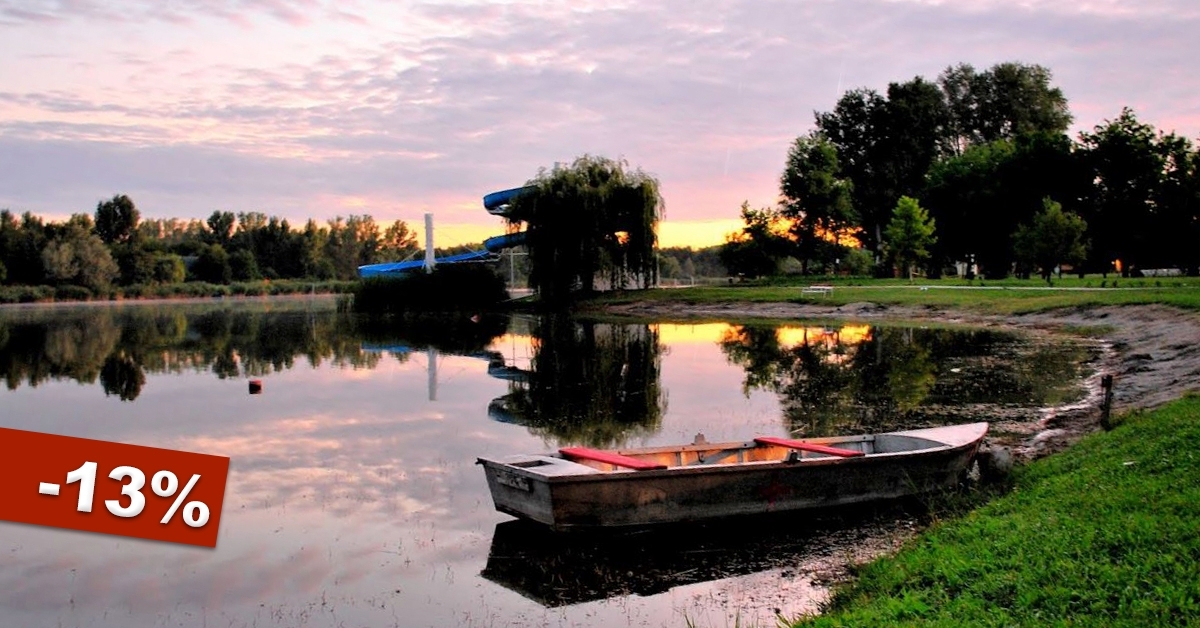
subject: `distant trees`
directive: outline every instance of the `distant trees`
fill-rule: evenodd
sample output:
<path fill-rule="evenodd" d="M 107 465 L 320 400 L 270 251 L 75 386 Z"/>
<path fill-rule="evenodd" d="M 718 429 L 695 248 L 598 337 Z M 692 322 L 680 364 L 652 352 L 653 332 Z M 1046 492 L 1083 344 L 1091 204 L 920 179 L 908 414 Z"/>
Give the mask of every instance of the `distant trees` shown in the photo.
<path fill-rule="evenodd" d="M 328 235 L 324 239 L 324 255 L 332 262 L 337 278 L 352 278 L 357 276 L 357 266 L 379 262 L 380 238 L 379 229 L 372 217 L 352 215 L 344 221 L 340 216 L 328 222 Z"/>
<path fill-rule="evenodd" d="M 939 235 L 929 248 L 924 270 L 932 277 L 954 262 L 974 262 L 988 278 L 1009 276 L 1017 262 L 1018 227 L 1031 228 L 1047 197 L 1057 200 L 1064 216 L 1078 215 L 1085 223 L 1091 252 L 1077 267 L 1106 273 L 1118 265 L 1125 274 L 1140 268 L 1178 267 L 1190 274 L 1200 273 L 1200 248 L 1191 244 L 1200 238 L 1200 155 L 1191 141 L 1140 122 L 1129 109 L 1073 140 L 1065 134 L 1072 120 L 1066 99 L 1044 66 L 1003 62 L 981 72 L 966 64 L 949 67 L 933 82 L 920 77 L 888 85 L 885 94 L 864 87 L 846 92 L 830 111 L 815 113 L 815 129 L 793 141 L 781 179 L 779 214 L 790 222 L 790 243 L 804 273 L 815 263 L 823 270 L 837 239 L 829 230 L 835 223 L 842 233 L 856 232 L 861 243 L 879 259 L 889 243 L 884 230 L 895 217 L 893 211 L 905 196 L 926 210 Z M 766 250 L 750 244 L 757 232 L 745 229 L 731 240 L 731 252 Z"/>
<path fill-rule="evenodd" d="M 939 160 L 962 154 L 973 146 L 1040 133 L 1062 134 L 1071 121 L 1062 92 L 1050 85 L 1050 71 L 1040 66 L 1005 62 L 981 73 L 965 63 L 945 70 L 935 84 L 918 76 L 907 82 L 889 84 L 885 97 L 870 89 L 852 90 L 844 94 L 832 111 L 816 113 L 816 129 L 834 145 L 841 165 L 838 174 L 852 183 L 854 209 L 861 218 L 864 246 L 878 251 L 883 229 L 900 196 L 919 197 L 925 188 L 927 175 Z"/>
<path fill-rule="evenodd" d="M 780 263 L 791 253 L 794 247 L 782 222 L 783 218 L 779 210 L 771 208 L 753 209 L 746 200 L 741 207 L 741 215 L 744 225 L 741 231 L 729 234 L 719 253 L 720 260 L 731 275 L 750 277 L 758 277 L 772 275 L 778 272 Z"/>
<path fill-rule="evenodd" d="M 231 212 L 214 211 L 207 220 L 206 224 L 208 228 L 205 239 L 211 244 L 215 244 L 225 247 L 230 246 L 236 221 L 235 215 Z"/>
<path fill-rule="evenodd" d="M 396 261 L 408 259 L 421 249 L 418 247 L 415 233 L 411 231 L 406 223 L 398 220 L 394 222 L 385 229 L 378 243 L 379 251 L 377 256 L 383 260 Z"/>
<path fill-rule="evenodd" d="M 720 255 L 723 246 L 719 245 L 697 249 L 690 247 L 668 247 L 660 248 L 658 252 L 660 260 L 660 278 L 695 280 L 701 278 L 725 277 L 729 274 L 725 265 L 722 261 Z"/>
<path fill-rule="evenodd" d="M 416 251 L 416 239 L 404 221 L 397 221 L 382 230 L 370 215 L 337 217 L 323 226 L 310 219 L 301 230 L 293 229 L 287 220 L 257 212 L 214 211 L 206 220 L 152 219 L 143 221 L 133 199 L 123 194 L 98 203 L 94 215 L 76 214 L 63 223 L 48 223 L 28 212 L 19 218 L 10 211 L 0 210 L 0 265 L 4 270 L 0 283 L 7 285 L 79 286 L 94 294 L 104 294 L 115 284 L 125 287 L 176 283 L 193 280 L 221 283 L 283 278 L 356 279 L 359 265 L 406 258 Z"/>
<path fill-rule="evenodd" d="M 975 259 L 991 274 L 1002 276 L 1012 271 L 1013 255 L 1011 238 L 1018 224 L 1029 221 L 1044 196 L 1074 200 L 1082 197 L 1088 181 L 1064 133 L 1072 120 L 1063 94 L 1051 84 L 1050 70 L 1038 65 L 1003 63 L 981 72 L 966 63 L 947 68 L 934 82 L 918 76 L 906 82 L 891 82 L 883 94 L 865 87 L 845 92 L 832 110 L 815 114 L 816 129 L 794 140 L 781 179 L 778 214 L 789 222 L 792 250 L 786 253 L 799 259 L 802 273 L 809 273 L 814 262 L 823 271 L 850 253 L 843 245 L 851 233 L 878 259 L 883 256 L 887 239 L 884 234 L 902 197 L 924 206 L 945 235 L 919 259 L 928 260 L 929 270 L 936 277 L 947 260 Z M 761 253 L 776 246 L 752 246 L 755 237 L 768 232 L 746 229 L 730 239 L 728 254 Z M 856 254 L 855 267 L 867 267 L 868 256 Z"/>

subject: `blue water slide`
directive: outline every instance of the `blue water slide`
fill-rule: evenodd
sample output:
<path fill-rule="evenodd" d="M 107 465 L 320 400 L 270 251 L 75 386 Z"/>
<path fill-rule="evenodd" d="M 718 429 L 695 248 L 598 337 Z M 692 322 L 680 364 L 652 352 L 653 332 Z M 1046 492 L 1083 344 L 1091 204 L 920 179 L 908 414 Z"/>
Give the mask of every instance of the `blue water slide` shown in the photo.
<path fill-rule="evenodd" d="M 511 201 L 522 193 L 536 189 L 534 186 L 524 186 L 491 193 L 484 196 L 483 201 L 485 209 L 493 215 L 508 216 L 511 209 Z"/>
<path fill-rule="evenodd" d="M 400 274 L 420 269 L 424 266 L 424 258 L 421 259 L 359 266 L 358 271 L 360 277 L 364 278 Z M 435 259 L 436 264 L 462 263 L 491 261 L 496 258 L 496 253 L 490 250 L 485 249 Z"/>
<path fill-rule="evenodd" d="M 484 241 L 484 250 L 469 252 L 435 259 L 435 264 L 465 263 L 495 261 L 499 252 L 505 249 L 523 245 L 526 241 L 526 232 L 519 232 L 491 237 Z M 411 260 L 358 266 L 359 276 L 363 278 L 403 274 L 423 268 L 424 259 Z M 531 185 L 492 193 L 483 197 L 484 208 L 493 215 L 507 216 L 513 199 L 524 191 L 533 189 Z"/>
<path fill-rule="evenodd" d="M 494 253 L 498 253 L 505 249 L 524 245 L 527 240 L 527 233 L 523 231 L 515 233 L 491 237 L 484 241 L 485 250 Z"/>

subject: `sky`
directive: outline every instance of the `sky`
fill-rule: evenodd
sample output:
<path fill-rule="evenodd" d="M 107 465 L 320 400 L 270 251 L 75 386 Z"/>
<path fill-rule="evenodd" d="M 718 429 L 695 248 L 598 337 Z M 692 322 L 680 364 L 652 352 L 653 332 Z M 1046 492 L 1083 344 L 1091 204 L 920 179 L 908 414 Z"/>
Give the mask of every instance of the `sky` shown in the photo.
<path fill-rule="evenodd" d="M 967 62 L 981 70 L 1006 60 L 1045 65 L 1070 102 L 1076 135 L 1132 107 L 1141 120 L 1194 139 L 1200 136 L 1200 76 L 1190 64 L 1200 57 L 1200 4 L 1193 0 L 574 0 L 438 0 L 394 2 L 359 0 L 0 0 L 0 207 L 59 219 L 93 211 L 98 202 L 119 193 L 132 197 L 144 218 L 205 218 L 214 211 L 258 211 L 287 218 L 297 226 L 308 220 L 367 213 L 383 224 L 400 219 L 422 231 L 424 213 L 433 212 L 438 246 L 472 243 L 504 231 L 502 223 L 482 208 L 483 194 L 521 185 L 544 169 L 586 154 L 622 159 L 659 179 L 667 210 L 658 234 L 662 245 L 712 245 L 739 227 L 739 205 L 769 206 L 777 201 L 778 181 L 790 143 L 813 127 L 813 112 L 830 110 L 844 90 L 937 75 L 949 66 Z"/>

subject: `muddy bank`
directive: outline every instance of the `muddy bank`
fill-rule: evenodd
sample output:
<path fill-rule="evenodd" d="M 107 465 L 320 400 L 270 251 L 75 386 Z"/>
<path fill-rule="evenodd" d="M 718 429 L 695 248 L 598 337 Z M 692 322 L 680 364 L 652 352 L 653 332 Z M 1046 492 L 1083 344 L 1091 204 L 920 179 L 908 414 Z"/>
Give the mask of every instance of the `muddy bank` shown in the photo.
<path fill-rule="evenodd" d="M 1033 458 L 1058 451 L 1100 426 L 1101 375 L 1114 375 L 1114 413 L 1158 406 L 1200 388 L 1200 315 L 1167 306 L 1151 305 L 1074 308 L 1007 316 L 998 316 L 938 308 L 881 305 L 872 303 L 854 303 L 836 307 L 794 303 L 734 303 L 707 305 L 637 303 L 608 307 L 608 314 L 671 319 L 842 319 L 867 322 L 877 321 L 957 323 L 992 327 L 1013 328 L 1033 333 L 1071 333 L 1097 345 L 1098 359 L 1091 364 L 1092 374 L 1084 383 L 1086 395 L 1079 403 L 1042 409 L 1038 421 L 1014 420 L 997 417 L 994 440 L 1011 447 L 1022 458 Z"/>

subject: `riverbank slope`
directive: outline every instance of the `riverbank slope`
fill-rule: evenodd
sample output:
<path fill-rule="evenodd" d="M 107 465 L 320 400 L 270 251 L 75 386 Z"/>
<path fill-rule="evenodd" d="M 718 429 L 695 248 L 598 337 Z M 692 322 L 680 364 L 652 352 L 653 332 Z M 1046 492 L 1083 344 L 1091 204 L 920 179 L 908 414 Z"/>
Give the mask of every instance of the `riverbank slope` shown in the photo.
<path fill-rule="evenodd" d="M 1033 462 L 1017 471 L 1012 492 L 962 517 L 935 524 L 895 555 L 860 566 L 854 581 L 837 590 L 825 615 L 796 622 L 795 627 L 942 625 L 949 626 L 1073 625 L 1186 626 L 1200 621 L 1200 487 L 1200 454 L 1193 445 L 1200 440 L 1200 397 L 1191 395 L 1155 410 L 1129 414 L 1114 431 L 1092 434 L 1062 453 Z"/>

